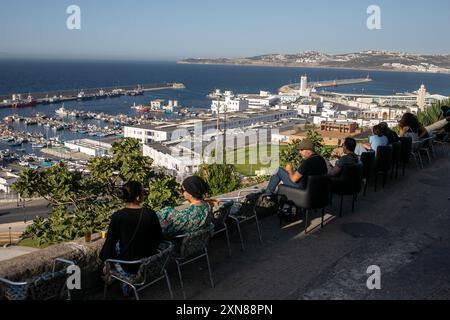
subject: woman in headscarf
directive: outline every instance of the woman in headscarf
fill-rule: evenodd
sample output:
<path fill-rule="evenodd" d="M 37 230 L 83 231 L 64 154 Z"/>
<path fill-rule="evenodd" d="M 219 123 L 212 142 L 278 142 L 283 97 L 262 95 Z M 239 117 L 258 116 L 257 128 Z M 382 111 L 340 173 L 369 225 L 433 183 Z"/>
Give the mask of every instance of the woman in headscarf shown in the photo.
<path fill-rule="evenodd" d="M 209 189 L 207 183 L 201 178 L 197 176 L 193 176 L 184 180 L 182 184 L 182 192 L 183 196 L 189 203 L 189 207 L 183 210 L 177 210 L 172 207 L 168 207 L 161 210 L 157 213 L 165 238 L 168 239 L 174 238 L 175 236 L 194 232 L 202 228 L 209 220 L 210 207 L 209 203 L 204 199 Z"/>

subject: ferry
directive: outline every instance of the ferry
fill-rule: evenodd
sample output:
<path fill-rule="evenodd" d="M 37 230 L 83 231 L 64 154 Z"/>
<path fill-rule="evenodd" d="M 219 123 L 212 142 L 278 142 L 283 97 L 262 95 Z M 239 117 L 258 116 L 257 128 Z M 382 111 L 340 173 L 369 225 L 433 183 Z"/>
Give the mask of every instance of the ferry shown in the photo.
<path fill-rule="evenodd" d="M 148 106 L 140 105 L 136 105 L 136 103 L 134 103 L 134 105 L 130 108 L 136 110 L 138 112 L 146 112 L 150 111 L 150 108 Z"/>

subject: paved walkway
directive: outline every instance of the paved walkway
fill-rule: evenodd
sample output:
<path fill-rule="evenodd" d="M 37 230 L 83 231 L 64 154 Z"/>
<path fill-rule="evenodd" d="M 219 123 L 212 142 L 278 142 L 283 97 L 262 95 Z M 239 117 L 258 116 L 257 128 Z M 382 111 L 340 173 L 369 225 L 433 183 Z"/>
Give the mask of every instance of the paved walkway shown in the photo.
<path fill-rule="evenodd" d="M 210 288 L 205 262 L 198 261 L 183 268 L 185 288 L 189 299 L 221 299 L 230 300 L 267 299 L 450 299 L 450 181 L 450 160 L 441 158 L 420 172 L 411 166 L 404 178 L 388 182 L 387 189 L 374 193 L 372 187 L 366 197 L 360 197 L 355 214 L 351 212 L 351 202 L 348 198 L 344 206 L 345 214 L 342 219 L 330 218 L 323 230 L 317 228 L 306 236 L 302 233 L 303 223 L 295 224 L 280 229 L 276 216 L 262 220 L 263 246 L 258 243 L 255 224 L 244 225 L 246 252 L 240 251 L 238 237 L 235 231 L 232 235 L 233 257 L 228 257 L 224 238 L 213 239 L 210 250 L 216 288 Z M 367 268 L 374 264 L 381 268 L 381 290 L 369 291 L 366 285 L 368 277 Z M 142 299 L 169 299 L 166 285 L 162 282 L 142 292 Z M 182 298 L 176 267 L 171 263 L 169 273 L 176 298 Z M 113 286 L 110 297 L 114 299 L 120 298 L 119 288 Z M 338 212 L 339 202 L 336 196 L 332 210 Z M 320 219 L 314 219 L 310 228 L 318 225 Z M 102 298 L 99 291 L 90 298 Z"/>
<path fill-rule="evenodd" d="M 10 246 L 12 247 L 0 247 L 0 261 L 5 261 L 13 258 L 19 256 L 24 255 L 40 249 L 24 247 Z"/>

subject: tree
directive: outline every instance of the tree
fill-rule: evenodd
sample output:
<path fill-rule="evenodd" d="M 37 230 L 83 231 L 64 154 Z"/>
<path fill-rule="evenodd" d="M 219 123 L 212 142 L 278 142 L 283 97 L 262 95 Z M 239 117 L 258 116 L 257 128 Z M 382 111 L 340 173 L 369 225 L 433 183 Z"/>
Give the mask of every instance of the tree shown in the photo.
<path fill-rule="evenodd" d="M 444 116 L 442 112 L 442 106 L 450 104 L 450 100 L 444 100 L 437 103 L 436 103 L 431 106 L 424 111 L 419 111 L 417 115 L 418 118 L 420 123 L 424 126 L 428 126 L 433 124 L 443 119 Z"/>
<path fill-rule="evenodd" d="M 289 163 L 295 168 L 300 167 L 301 159 L 299 153 L 299 145 L 302 140 L 296 139 L 289 144 L 287 148 L 281 151 L 280 156 L 280 162 L 283 167 Z M 322 136 L 317 132 L 313 130 L 309 130 L 305 139 L 311 140 L 314 144 L 315 152 L 321 155 L 327 159 L 332 159 L 332 154 L 333 148 L 325 146 Z"/>
<path fill-rule="evenodd" d="M 237 173 L 233 165 L 217 164 L 204 164 L 199 168 L 198 176 L 202 177 L 208 184 L 210 189 L 210 196 L 214 196 L 222 194 L 231 192 L 237 189 L 240 185 L 239 178 Z"/>
<path fill-rule="evenodd" d="M 20 177 L 13 187 L 22 197 L 40 196 L 49 201 L 52 210 L 48 218 L 37 218 L 25 232 L 25 236 L 39 240 L 39 244 L 51 244 L 71 240 L 83 236 L 85 232 L 92 232 L 105 230 L 109 223 L 111 214 L 125 205 L 119 198 L 117 188 L 127 181 L 134 180 L 142 183 L 149 191 L 144 203 L 153 209 L 158 210 L 164 206 L 175 205 L 179 198 L 179 187 L 174 178 L 154 173 L 151 166 L 153 160 L 142 155 L 139 141 L 127 138 L 112 144 L 112 157 L 97 157 L 90 160 L 88 166 L 91 173 L 87 175 L 77 171 L 70 171 L 64 162 L 43 171 L 28 169 L 22 171 Z"/>

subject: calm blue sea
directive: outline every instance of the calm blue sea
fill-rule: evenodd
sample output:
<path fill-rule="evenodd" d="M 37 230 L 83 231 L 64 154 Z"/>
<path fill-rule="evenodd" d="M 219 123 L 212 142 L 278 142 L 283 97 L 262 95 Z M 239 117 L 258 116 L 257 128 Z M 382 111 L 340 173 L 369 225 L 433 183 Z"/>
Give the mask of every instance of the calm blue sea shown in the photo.
<path fill-rule="evenodd" d="M 41 92 L 56 90 L 74 89 L 78 90 L 101 87 L 169 82 L 183 82 L 186 86 L 185 90 L 170 90 L 147 93 L 143 96 L 133 97 L 124 96 L 119 98 L 80 102 L 65 102 L 65 108 L 117 114 L 122 113 L 132 115 L 134 111 L 129 107 L 136 103 L 147 103 L 154 98 L 177 99 L 183 107 L 198 107 L 209 108 L 210 102 L 205 96 L 215 89 L 230 90 L 240 93 L 258 93 L 261 89 L 276 93 L 278 88 L 286 84 L 297 82 L 300 76 L 306 74 L 310 81 L 330 80 L 365 77 L 369 74 L 374 81 L 370 83 L 333 88 L 334 91 L 353 93 L 388 94 L 416 91 L 423 82 L 431 93 L 450 95 L 450 75 L 440 74 L 410 73 L 355 70 L 304 68 L 203 65 L 188 65 L 165 62 L 100 62 L 60 61 L 56 62 L 44 61 L 5 61 L 0 61 L 0 95 L 18 93 Z M 28 116 L 40 112 L 53 116 L 55 111 L 61 105 L 47 105 L 16 110 L 8 109 L 0 109 L 0 121 L 7 115 L 18 114 Z M 66 133 L 63 138 L 72 138 L 71 133 Z M 49 138 L 57 133 L 48 132 Z"/>

